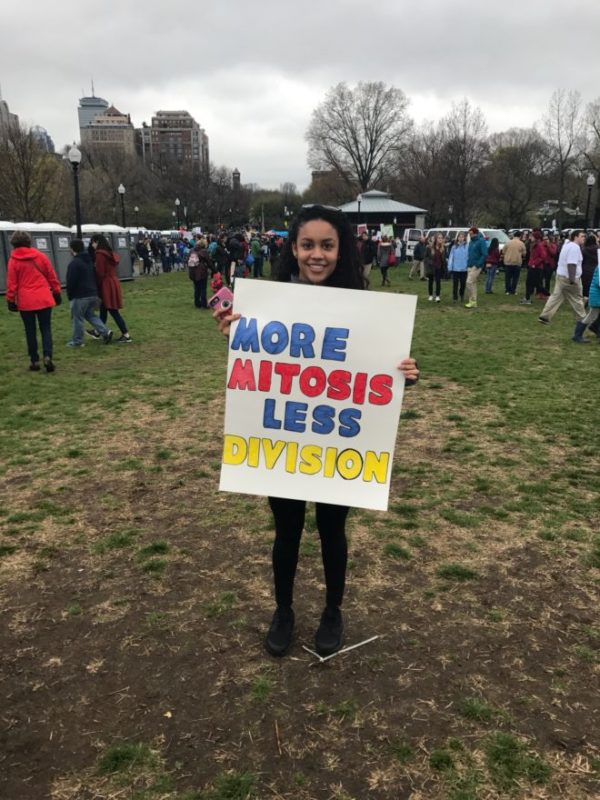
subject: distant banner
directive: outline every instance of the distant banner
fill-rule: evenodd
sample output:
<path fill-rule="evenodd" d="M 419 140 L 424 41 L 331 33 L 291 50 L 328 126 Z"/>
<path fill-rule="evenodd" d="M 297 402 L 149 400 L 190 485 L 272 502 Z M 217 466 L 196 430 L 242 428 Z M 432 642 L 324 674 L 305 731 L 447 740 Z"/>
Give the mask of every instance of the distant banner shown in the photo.
<path fill-rule="evenodd" d="M 392 225 L 384 224 L 386 225 L 381 225 L 381 232 L 382 236 L 386 236 L 389 238 L 394 238 L 394 229 L 393 225 Z"/>
<path fill-rule="evenodd" d="M 357 226 L 357 231 L 358 235 L 362 235 L 364 233 L 368 233 L 368 226 L 365 224 L 360 224 L 358 225 Z"/>
<path fill-rule="evenodd" d="M 310 286 L 237 280 L 235 291 L 234 310 L 243 316 L 232 327 L 229 340 L 224 441 L 220 490 L 299 499 L 383 510 L 387 509 L 393 455 L 405 381 L 396 364 L 410 353 L 416 303 L 416 296 Z"/>

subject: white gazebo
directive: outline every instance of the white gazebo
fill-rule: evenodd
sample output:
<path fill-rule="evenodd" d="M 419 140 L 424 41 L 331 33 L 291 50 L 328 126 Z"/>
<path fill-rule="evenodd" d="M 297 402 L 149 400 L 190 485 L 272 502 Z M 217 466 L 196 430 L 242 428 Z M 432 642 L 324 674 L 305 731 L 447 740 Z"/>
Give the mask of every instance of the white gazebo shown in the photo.
<path fill-rule="evenodd" d="M 425 225 L 425 217 L 427 210 L 393 200 L 390 193 L 376 190 L 370 190 L 359 195 L 356 199 L 339 207 L 349 218 L 351 222 L 358 225 L 362 223 L 370 227 L 381 225 L 393 225 L 399 228 L 414 228 L 423 229 Z"/>

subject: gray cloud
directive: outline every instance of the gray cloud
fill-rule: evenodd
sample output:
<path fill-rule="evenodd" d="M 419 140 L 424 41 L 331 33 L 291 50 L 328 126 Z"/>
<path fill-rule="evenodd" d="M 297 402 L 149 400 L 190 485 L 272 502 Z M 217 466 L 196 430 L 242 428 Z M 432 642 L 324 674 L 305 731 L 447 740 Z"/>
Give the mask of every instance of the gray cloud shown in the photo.
<path fill-rule="evenodd" d="M 0 52 L 0 72 L 3 97 L 24 122 L 45 125 L 59 147 L 78 138 L 76 103 L 93 76 L 97 94 L 106 98 L 139 125 L 158 109 L 187 108 L 209 134 L 212 161 L 241 169 L 243 181 L 274 188 L 287 179 L 304 186 L 309 182 L 304 135 L 312 111 L 330 86 L 340 81 L 382 80 L 402 88 L 411 100 L 410 110 L 416 121 L 441 118 L 454 101 L 466 96 L 483 110 L 491 130 L 531 125 L 542 116 L 554 88 L 578 88 L 587 102 L 599 95 L 600 53 L 596 40 L 600 25 L 600 4 L 595 0 L 573 0 L 561 10 L 550 10 L 551 4 L 537 0 L 504 3 L 427 0 L 415 4 L 393 0 L 379 0 L 372 9 L 357 0 L 308 0 L 294 5 L 267 0 L 252 4 L 236 0 L 224 0 L 204 7 L 190 0 L 168 3 L 153 0 L 98 4 L 89 0 L 65 0 L 51 7 L 41 0 L 25 0 L 20 5 L 0 10 L 3 31 L 20 31 L 26 18 L 28 31 L 5 37 Z"/>

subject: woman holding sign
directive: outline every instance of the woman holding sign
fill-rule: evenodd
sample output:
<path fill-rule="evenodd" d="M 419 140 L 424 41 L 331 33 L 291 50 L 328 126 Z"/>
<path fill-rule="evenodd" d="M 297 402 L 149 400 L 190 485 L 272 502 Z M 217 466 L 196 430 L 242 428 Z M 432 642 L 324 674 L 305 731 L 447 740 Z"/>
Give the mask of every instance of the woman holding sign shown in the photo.
<path fill-rule="evenodd" d="M 361 261 L 351 226 L 340 211 L 329 207 L 315 205 L 303 207 L 289 229 L 289 236 L 282 253 L 279 271 L 279 281 L 361 290 L 366 288 Z M 276 608 L 265 642 L 266 651 L 275 656 L 283 656 L 291 644 L 294 622 L 293 591 L 301 537 L 304 526 L 306 501 L 286 498 L 270 497 L 269 502 L 274 518 L 275 538 L 273 549 L 273 562 Z M 347 546 L 345 528 L 349 507 L 316 502 L 316 522 L 321 542 L 326 588 L 326 603 L 315 638 L 316 649 L 321 656 L 330 655 L 340 649 L 343 643 L 344 629 L 341 608 L 344 593 L 347 561 Z M 419 371 L 414 359 L 406 358 L 398 365 L 408 385 L 417 382 Z M 240 318 L 239 314 L 214 312 L 220 329 L 228 337 L 232 321 Z"/>

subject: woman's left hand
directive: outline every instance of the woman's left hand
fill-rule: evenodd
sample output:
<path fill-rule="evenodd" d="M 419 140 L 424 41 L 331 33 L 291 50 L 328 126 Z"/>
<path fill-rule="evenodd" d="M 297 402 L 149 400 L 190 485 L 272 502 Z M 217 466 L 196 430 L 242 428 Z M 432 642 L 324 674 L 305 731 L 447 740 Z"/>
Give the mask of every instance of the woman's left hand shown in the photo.
<path fill-rule="evenodd" d="M 417 361 L 413 358 L 404 358 L 398 365 L 398 367 L 402 372 L 406 380 L 414 382 L 418 380 L 420 372 L 417 366 Z"/>

